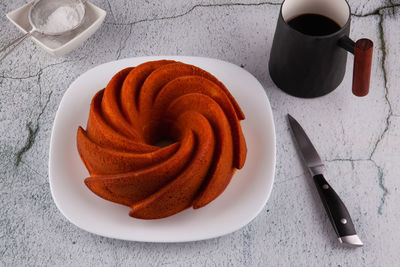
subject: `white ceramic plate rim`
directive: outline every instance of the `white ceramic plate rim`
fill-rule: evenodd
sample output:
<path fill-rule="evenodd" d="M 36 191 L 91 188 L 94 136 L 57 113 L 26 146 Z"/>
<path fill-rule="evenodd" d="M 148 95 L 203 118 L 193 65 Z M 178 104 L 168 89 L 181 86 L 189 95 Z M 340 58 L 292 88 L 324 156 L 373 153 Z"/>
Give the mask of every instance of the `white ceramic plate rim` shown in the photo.
<path fill-rule="evenodd" d="M 275 128 L 271 107 L 267 96 L 262 86 L 257 79 L 245 70 L 231 63 L 215 59 L 200 57 L 176 56 L 155 56 L 131 58 L 109 62 L 93 68 L 84 73 L 75 80 L 66 91 L 61 101 L 55 117 L 50 143 L 49 166 L 49 180 L 52 197 L 58 209 L 69 221 L 80 228 L 92 233 L 107 237 L 132 241 L 153 242 L 184 242 L 208 239 L 228 234 L 245 226 L 259 214 L 265 205 L 270 195 L 274 180 L 276 151 Z M 198 66 L 210 72 L 223 82 L 229 88 L 229 82 L 223 74 L 228 70 L 235 73 L 244 79 L 252 88 L 243 88 L 252 92 L 255 96 L 251 105 L 262 110 L 265 114 L 260 114 L 263 118 L 255 129 L 265 136 L 258 136 L 260 141 L 266 147 L 259 145 L 265 155 L 265 162 L 255 165 L 263 170 L 255 176 L 260 180 L 257 185 L 254 181 L 253 190 L 260 191 L 254 195 L 243 194 L 239 185 L 231 185 L 244 182 L 234 182 L 239 178 L 245 179 L 245 177 L 236 177 L 243 173 L 249 163 L 248 159 L 244 168 L 236 173 L 228 187 L 222 195 L 210 204 L 199 210 L 188 209 L 178 214 L 165 219 L 148 221 L 135 219 L 128 216 L 128 208 L 99 198 L 87 189 L 83 182 L 85 177 L 81 177 L 82 181 L 78 187 L 90 201 L 101 202 L 101 209 L 106 209 L 117 217 L 123 214 L 122 219 L 128 218 L 132 224 L 132 231 L 118 231 L 119 221 L 115 221 L 115 228 L 110 227 L 114 222 L 106 228 L 100 224 L 105 220 L 100 218 L 95 220 L 95 226 L 89 224 L 85 221 L 90 219 L 88 212 L 82 213 L 78 212 L 79 207 L 71 209 L 65 195 L 72 192 L 65 183 L 72 184 L 68 179 L 59 177 L 66 176 L 65 172 L 60 172 L 59 167 L 68 164 L 57 159 L 68 154 L 60 151 L 62 147 L 60 138 L 69 128 L 65 117 L 73 113 L 73 108 L 66 106 L 82 86 L 87 89 L 93 81 L 84 80 L 94 73 L 108 73 L 109 77 L 102 77 L 98 79 L 108 79 L 117 71 L 128 66 L 135 66 L 143 62 L 162 59 L 170 59 Z M 209 225 L 206 229 L 193 227 L 191 219 L 203 220 L 201 213 L 206 214 L 206 219 L 211 221 L 221 213 L 226 213 L 226 220 L 223 216 L 220 222 L 215 220 L 215 225 Z M 240 91 L 242 97 L 238 96 L 238 91 L 230 90 L 247 117 L 243 124 L 243 132 L 249 144 L 246 128 L 246 121 L 249 115 L 241 104 L 244 92 Z M 249 202 L 255 202 L 244 207 L 241 202 L 231 206 L 227 201 L 232 201 L 237 195 Z M 241 217 L 233 217 L 235 208 L 239 211 L 246 214 Z M 165 230 L 162 229 L 177 223 L 183 223 L 179 227 Z M 147 236 L 140 232 L 135 232 L 135 226 L 145 232 L 149 231 Z M 73 134 L 75 139 L 76 130 L 79 124 L 74 124 Z M 76 150 L 76 155 L 70 155 L 75 162 L 79 156 Z M 86 126 L 87 115 L 80 119 L 86 122 L 81 125 Z M 92 88 L 93 94 L 103 88 Z M 219 205 L 227 209 L 215 210 Z M 79 202 L 83 206 L 88 203 Z M 249 149 L 248 158 L 252 152 Z M 204 220 L 204 226 L 209 222 Z M 184 225 L 187 219 L 189 224 Z M 79 98 L 73 100 L 79 102 Z M 84 168 L 82 162 L 80 168 Z M 90 103 L 91 98 L 86 100 Z M 87 113 L 89 108 L 87 103 Z M 64 188 L 60 183 L 64 183 Z M 225 225 L 220 225 L 221 221 Z"/>

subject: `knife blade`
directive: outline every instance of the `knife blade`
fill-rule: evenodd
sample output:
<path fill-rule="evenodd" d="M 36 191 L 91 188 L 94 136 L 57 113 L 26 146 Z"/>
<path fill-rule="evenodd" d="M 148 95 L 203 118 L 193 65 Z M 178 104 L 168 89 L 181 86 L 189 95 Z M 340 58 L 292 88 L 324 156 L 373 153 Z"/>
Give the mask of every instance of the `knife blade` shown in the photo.
<path fill-rule="evenodd" d="M 298 147 L 298 150 L 305 164 L 309 170 L 312 176 L 321 200 L 332 225 L 337 235 L 339 242 L 343 244 L 355 247 L 360 247 L 364 245 L 357 235 L 355 228 L 349 213 L 344 203 L 326 180 L 323 174 L 325 167 L 319 155 L 301 125 L 289 114 L 288 115 L 289 124 L 293 135 Z"/>

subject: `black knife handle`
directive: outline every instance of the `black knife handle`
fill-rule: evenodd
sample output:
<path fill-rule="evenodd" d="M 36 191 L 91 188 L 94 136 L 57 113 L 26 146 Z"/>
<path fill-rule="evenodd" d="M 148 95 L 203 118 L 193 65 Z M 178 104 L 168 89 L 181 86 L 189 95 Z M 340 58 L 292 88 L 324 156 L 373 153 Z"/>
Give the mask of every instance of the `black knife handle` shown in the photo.
<path fill-rule="evenodd" d="M 313 179 L 328 216 L 338 237 L 341 237 L 351 235 L 355 235 L 356 233 L 354 226 L 349 213 L 345 205 L 340 198 L 333 189 L 327 182 L 322 174 L 313 176 Z"/>

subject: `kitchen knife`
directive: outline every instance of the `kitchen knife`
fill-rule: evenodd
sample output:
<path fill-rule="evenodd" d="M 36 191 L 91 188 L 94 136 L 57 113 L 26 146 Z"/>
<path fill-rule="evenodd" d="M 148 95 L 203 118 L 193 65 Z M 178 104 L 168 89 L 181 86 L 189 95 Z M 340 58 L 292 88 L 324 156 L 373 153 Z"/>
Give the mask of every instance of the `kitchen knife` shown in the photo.
<path fill-rule="evenodd" d="M 325 209 L 340 242 L 340 243 L 356 247 L 364 246 L 363 245 L 356 232 L 348 210 L 340 198 L 326 180 L 323 175 L 324 165 L 321 159 L 313 145 L 303 129 L 297 121 L 292 116 L 288 114 L 289 124 L 301 155 L 312 176 Z"/>

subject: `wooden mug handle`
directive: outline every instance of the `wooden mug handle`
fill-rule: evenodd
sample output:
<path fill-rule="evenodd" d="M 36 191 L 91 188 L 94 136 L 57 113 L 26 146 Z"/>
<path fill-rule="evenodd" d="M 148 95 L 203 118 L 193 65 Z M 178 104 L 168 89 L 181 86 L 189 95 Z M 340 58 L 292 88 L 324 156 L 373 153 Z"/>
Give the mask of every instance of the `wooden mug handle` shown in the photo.
<path fill-rule="evenodd" d="M 367 95 L 369 91 L 370 81 L 371 68 L 373 49 L 373 42 L 369 39 L 360 39 L 355 43 L 354 50 L 354 59 L 353 78 L 352 91 L 354 95 L 359 96 L 363 96 Z"/>

